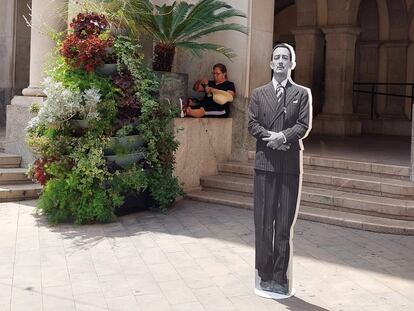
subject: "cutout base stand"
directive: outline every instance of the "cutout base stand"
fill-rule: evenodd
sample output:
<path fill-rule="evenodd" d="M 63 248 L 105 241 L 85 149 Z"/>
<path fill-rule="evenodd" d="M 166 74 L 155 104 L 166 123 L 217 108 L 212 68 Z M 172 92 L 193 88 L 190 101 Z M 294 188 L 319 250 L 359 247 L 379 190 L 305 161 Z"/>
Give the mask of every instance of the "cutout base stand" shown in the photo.
<path fill-rule="evenodd" d="M 286 295 L 276 293 L 255 288 L 254 293 L 259 296 L 265 298 L 278 300 L 281 299 L 285 299 L 291 297 L 295 295 L 295 289 L 292 288 L 291 293 L 290 293 Z"/>

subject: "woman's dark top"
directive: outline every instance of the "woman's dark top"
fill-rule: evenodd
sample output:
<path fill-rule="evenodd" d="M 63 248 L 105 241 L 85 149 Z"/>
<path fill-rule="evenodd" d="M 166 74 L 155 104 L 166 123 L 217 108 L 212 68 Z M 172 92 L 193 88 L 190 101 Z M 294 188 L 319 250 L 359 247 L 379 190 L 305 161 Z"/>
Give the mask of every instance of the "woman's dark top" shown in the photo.
<path fill-rule="evenodd" d="M 219 115 L 207 115 L 204 117 L 228 117 L 230 110 L 229 103 L 227 103 L 223 105 L 218 104 L 213 101 L 213 97 L 208 97 L 206 93 L 205 95 L 201 102 L 201 106 L 203 107 L 206 112 L 209 111 L 225 111 L 225 114 Z M 225 91 L 231 91 L 236 92 L 235 87 L 233 82 L 227 80 L 221 83 L 217 84 L 216 84 L 214 80 L 209 80 L 208 82 L 208 86 L 214 88 Z"/>

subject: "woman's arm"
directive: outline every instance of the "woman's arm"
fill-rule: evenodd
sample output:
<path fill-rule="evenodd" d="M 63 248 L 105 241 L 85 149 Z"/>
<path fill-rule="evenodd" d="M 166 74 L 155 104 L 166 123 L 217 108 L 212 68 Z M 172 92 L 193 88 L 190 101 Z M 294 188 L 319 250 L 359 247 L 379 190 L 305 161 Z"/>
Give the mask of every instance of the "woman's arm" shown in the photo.
<path fill-rule="evenodd" d="M 203 85 L 201 84 L 206 84 L 206 85 L 208 84 L 208 80 L 206 79 L 200 79 L 196 81 L 193 87 L 193 90 L 199 92 L 203 92 L 205 91 Z"/>

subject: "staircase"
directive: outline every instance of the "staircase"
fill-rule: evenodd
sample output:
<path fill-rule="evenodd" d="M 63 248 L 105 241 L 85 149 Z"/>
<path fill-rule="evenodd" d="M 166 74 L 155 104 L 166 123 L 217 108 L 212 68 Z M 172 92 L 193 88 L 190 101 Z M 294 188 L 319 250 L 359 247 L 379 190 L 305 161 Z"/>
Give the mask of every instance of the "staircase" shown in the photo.
<path fill-rule="evenodd" d="M 299 218 L 318 222 L 371 231 L 397 234 L 414 235 L 414 183 L 409 182 L 409 167 L 367 162 L 363 162 L 311 155 L 304 155 L 303 160 L 304 166 L 303 183 Z M 218 165 L 218 175 L 204 177 L 200 180 L 202 189 L 189 193 L 187 197 L 194 200 L 245 208 L 253 208 L 253 178 L 254 168 L 253 164 L 254 152 L 249 152 L 249 162 L 226 162 Z"/>
<path fill-rule="evenodd" d="M 38 184 L 34 184 L 26 175 L 26 169 L 20 167 L 21 163 L 21 156 L 15 155 L 0 153 L 0 202 L 20 201 L 25 200 L 38 198 L 40 192 L 42 187 Z"/>

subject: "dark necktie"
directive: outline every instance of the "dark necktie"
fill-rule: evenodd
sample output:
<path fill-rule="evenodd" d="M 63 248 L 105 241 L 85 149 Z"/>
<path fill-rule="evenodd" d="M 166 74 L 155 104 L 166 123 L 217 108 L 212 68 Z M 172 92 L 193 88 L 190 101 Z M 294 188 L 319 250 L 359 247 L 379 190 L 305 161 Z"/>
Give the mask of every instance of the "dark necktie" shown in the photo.
<path fill-rule="evenodd" d="M 280 103 L 283 97 L 284 91 L 284 87 L 282 85 L 278 85 L 276 89 L 276 92 L 278 103 Z"/>

